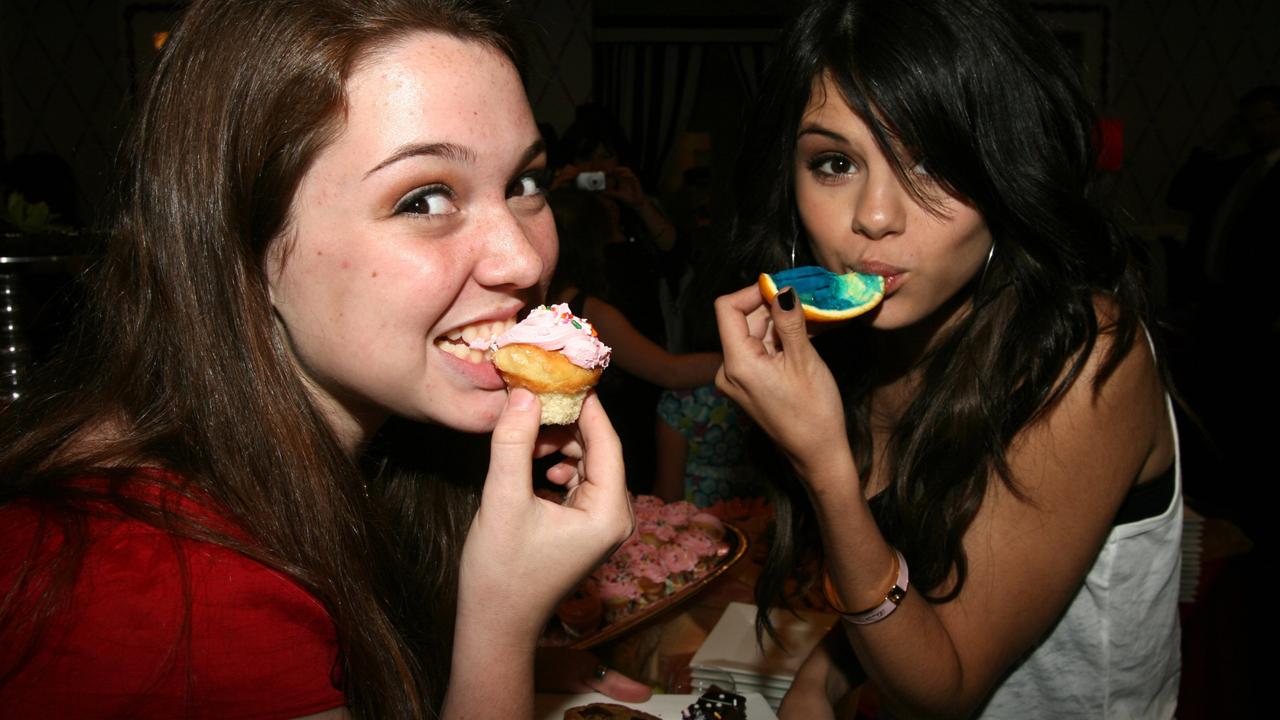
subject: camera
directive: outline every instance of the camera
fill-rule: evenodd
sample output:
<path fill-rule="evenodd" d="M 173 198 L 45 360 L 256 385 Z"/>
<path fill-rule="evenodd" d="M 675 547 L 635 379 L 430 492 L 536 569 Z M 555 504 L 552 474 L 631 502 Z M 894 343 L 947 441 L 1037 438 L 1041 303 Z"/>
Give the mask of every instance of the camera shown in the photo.
<path fill-rule="evenodd" d="M 606 186 L 606 174 L 602 171 L 596 172 L 583 172 L 578 174 L 576 178 L 576 185 L 579 189 L 593 192 L 605 190 Z"/>

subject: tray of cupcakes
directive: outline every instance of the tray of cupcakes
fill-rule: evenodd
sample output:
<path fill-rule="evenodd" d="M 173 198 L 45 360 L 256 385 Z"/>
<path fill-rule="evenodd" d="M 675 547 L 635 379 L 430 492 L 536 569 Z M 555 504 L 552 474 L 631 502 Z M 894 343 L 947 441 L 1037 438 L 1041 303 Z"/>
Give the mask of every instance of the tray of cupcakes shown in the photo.
<path fill-rule="evenodd" d="M 637 529 L 611 557 L 564 601 L 544 632 L 541 644 L 586 649 L 617 637 L 689 599 L 738 561 L 746 552 L 749 540 L 741 530 L 685 501 L 666 503 L 654 496 L 640 495 L 632 499 Z"/>

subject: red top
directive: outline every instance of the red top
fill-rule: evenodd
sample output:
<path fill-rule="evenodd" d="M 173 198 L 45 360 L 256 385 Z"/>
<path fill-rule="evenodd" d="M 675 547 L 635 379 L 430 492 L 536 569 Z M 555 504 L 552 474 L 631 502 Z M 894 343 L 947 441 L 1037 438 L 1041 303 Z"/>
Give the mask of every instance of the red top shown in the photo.
<path fill-rule="evenodd" d="M 55 616 L 39 643 L 34 659 L 0 691 L 0 715 L 19 718 L 102 718 L 109 717 L 280 720 L 308 715 L 344 705 L 344 696 L 336 685 L 338 648 L 334 626 L 324 607 L 296 582 L 242 554 L 211 543 L 183 539 L 135 520 L 119 518 L 90 518 L 87 551 L 68 607 Z M 18 567 L 32 547 L 41 513 L 24 500 L 0 509 L 0 605 L 12 585 Z M 8 628 L 0 638 L 0 674 L 13 665 L 15 639 Z M 190 643 L 183 630 L 185 596 L 180 557 L 184 559 L 190 584 Z M 57 532 L 41 551 L 45 557 L 58 543 Z"/>

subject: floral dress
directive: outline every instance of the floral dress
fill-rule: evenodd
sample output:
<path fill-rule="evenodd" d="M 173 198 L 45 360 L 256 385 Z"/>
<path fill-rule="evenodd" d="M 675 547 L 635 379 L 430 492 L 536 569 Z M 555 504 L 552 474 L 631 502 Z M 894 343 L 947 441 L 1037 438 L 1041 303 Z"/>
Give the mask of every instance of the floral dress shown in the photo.
<path fill-rule="evenodd" d="M 744 436 L 751 419 L 741 408 L 713 385 L 705 385 L 691 390 L 665 391 L 660 398 L 658 413 L 662 419 L 682 434 L 688 440 L 685 470 L 685 499 L 701 507 L 709 507 L 720 501 L 736 497 L 751 497 L 759 493 L 745 471 L 744 458 L 745 447 Z"/>

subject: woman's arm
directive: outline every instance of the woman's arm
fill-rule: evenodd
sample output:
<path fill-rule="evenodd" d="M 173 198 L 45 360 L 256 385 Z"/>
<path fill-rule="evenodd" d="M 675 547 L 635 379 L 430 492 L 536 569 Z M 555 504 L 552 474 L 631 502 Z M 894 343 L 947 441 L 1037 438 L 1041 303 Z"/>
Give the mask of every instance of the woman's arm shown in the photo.
<path fill-rule="evenodd" d="M 1094 392 L 1094 376 L 1112 341 L 1104 333 L 1079 378 L 1041 420 L 1017 436 L 1006 454 L 1023 498 L 1014 496 L 994 477 L 980 510 L 964 539 L 970 572 L 960 597 L 944 605 L 931 605 L 911 588 L 895 612 L 871 626 L 843 624 L 858 660 L 884 697 L 905 717 L 961 717 L 983 700 L 1005 669 L 1042 635 L 1073 596 L 1107 534 L 1115 512 L 1133 482 L 1158 475 L 1172 459 L 1172 441 L 1160 382 L 1146 344 L 1136 342 L 1107 381 Z M 813 501 L 832 578 L 843 605 L 856 611 L 878 605 L 891 585 L 893 555 L 870 514 L 847 441 L 834 382 L 807 339 L 802 313 L 763 306 L 758 291 L 751 288 L 716 301 L 726 359 L 720 385 L 772 435 L 793 462 Z M 764 343 L 767 319 L 772 318 L 778 345 L 771 353 Z M 838 426 L 839 440 L 822 426 Z"/>
<path fill-rule="evenodd" d="M 814 649 L 802 665 L 784 698 L 778 712 L 780 720 L 836 720 L 835 707 L 846 696 L 861 685 L 866 679 L 850 646 L 843 629 L 837 624 Z"/>
<path fill-rule="evenodd" d="M 688 439 L 659 415 L 655 421 L 655 430 L 657 467 L 653 493 L 665 502 L 675 502 L 685 499 L 685 470 L 688 452 Z"/>
<path fill-rule="evenodd" d="M 607 173 L 613 184 L 613 189 L 602 191 L 602 195 L 614 198 L 625 203 L 635 211 L 645 225 L 658 249 L 665 253 L 674 247 L 677 237 L 676 228 L 653 204 L 645 193 L 641 183 L 632 170 L 625 167 L 619 167 Z"/>
<path fill-rule="evenodd" d="M 598 331 L 602 341 L 613 349 L 611 361 L 630 374 L 667 389 L 689 389 L 713 383 L 722 361 L 722 356 L 717 353 L 672 354 L 642 335 L 615 306 L 589 295 L 584 302 L 584 312 Z"/>
<path fill-rule="evenodd" d="M 535 646 L 544 626 L 557 604 L 629 536 L 634 524 L 626 492 L 620 444 L 595 394 L 588 395 L 578 425 L 539 432 L 539 402 L 530 392 L 514 390 L 493 432 L 490 466 L 479 507 L 462 552 L 451 676 L 441 717 L 528 717 L 532 713 Z M 560 450 L 568 460 L 549 469 L 547 478 L 569 489 L 563 506 L 536 498 L 531 482 L 532 458 Z"/>

